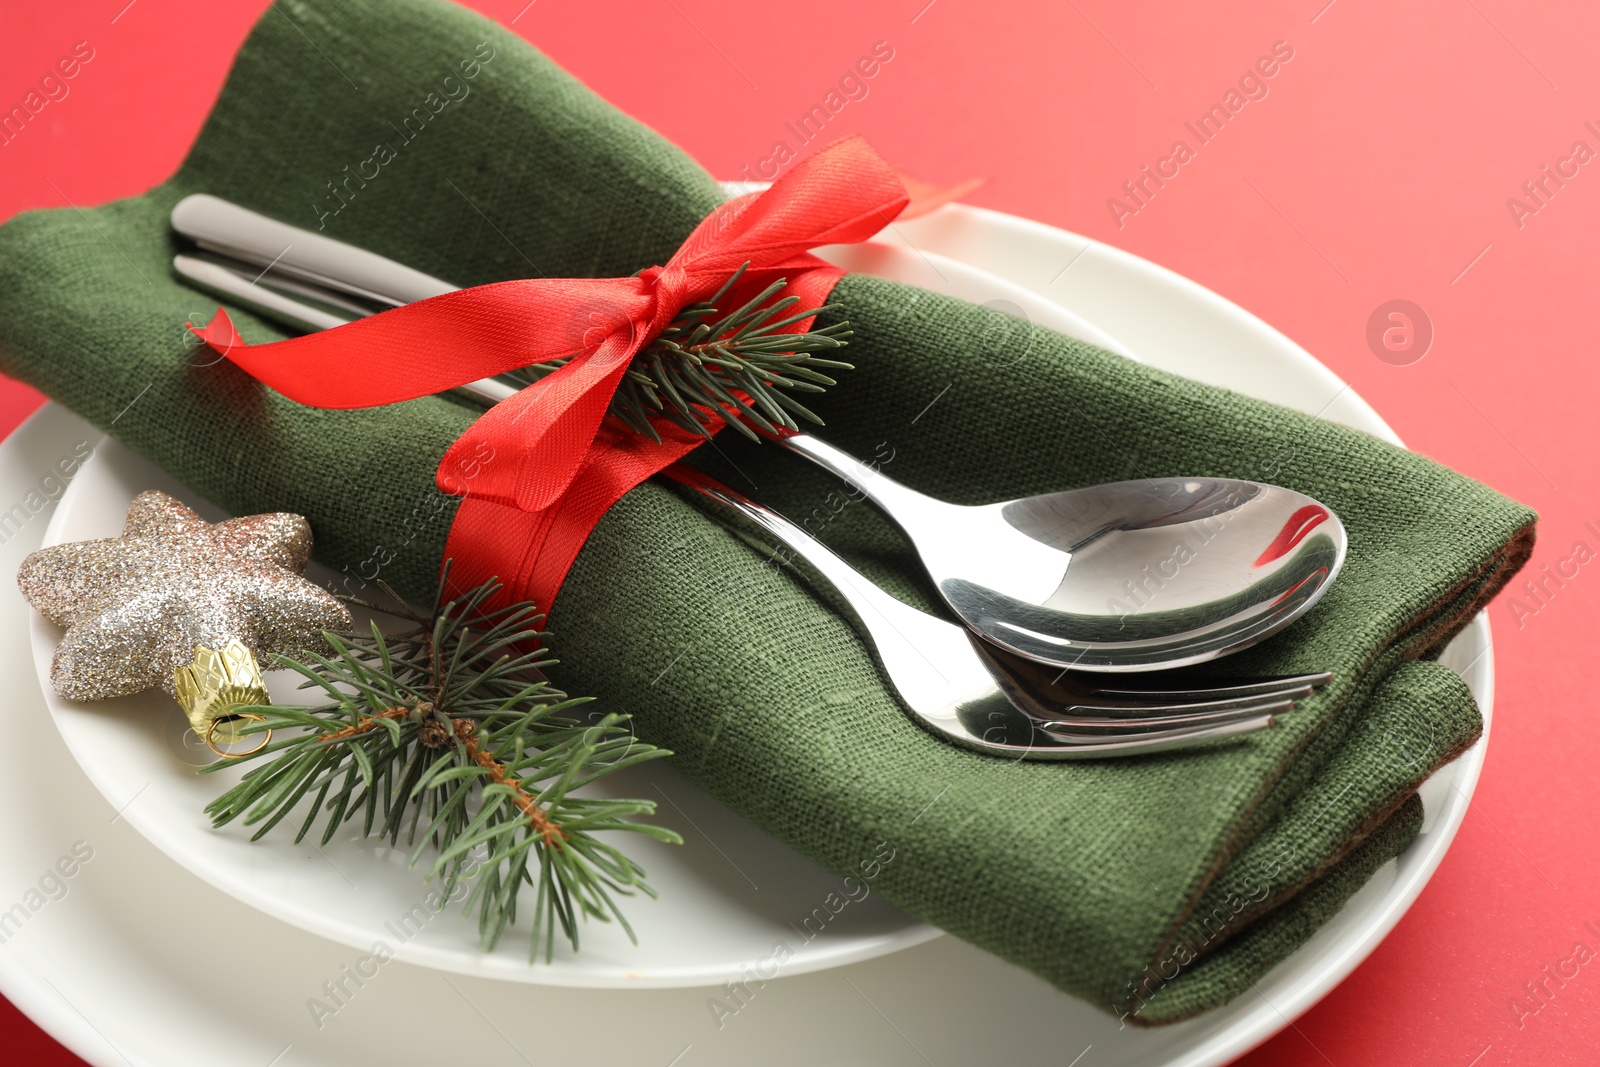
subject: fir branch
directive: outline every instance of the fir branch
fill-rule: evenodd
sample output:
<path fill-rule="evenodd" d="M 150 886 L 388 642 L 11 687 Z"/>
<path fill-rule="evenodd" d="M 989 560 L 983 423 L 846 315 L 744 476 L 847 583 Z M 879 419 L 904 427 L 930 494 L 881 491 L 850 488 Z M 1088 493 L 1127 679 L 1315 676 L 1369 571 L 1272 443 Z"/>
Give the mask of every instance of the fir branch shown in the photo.
<path fill-rule="evenodd" d="M 788 328 L 815 315 L 838 310 L 836 305 L 795 312 L 799 296 L 777 297 L 787 282 L 780 277 L 736 311 L 721 316 L 717 306 L 744 274 L 746 263 L 708 301 L 684 307 L 670 326 L 635 356 L 612 401 L 611 412 L 636 431 L 659 442 L 660 438 L 651 417 L 659 417 L 709 438 L 711 417 L 716 414 L 752 440 L 760 439 L 751 424 L 768 433 L 799 429 L 795 415 L 819 426 L 823 422 L 791 394 L 820 393 L 837 382 L 823 371 L 854 369 L 851 364 L 815 355 L 844 347 L 852 334 L 847 321 L 804 332 L 783 332 Z M 525 367 L 524 376 L 529 382 L 562 366 L 566 359 Z"/>
<path fill-rule="evenodd" d="M 443 877 L 445 898 L 463 881 L 471 881 L 466 907 L 476 909 L 482 945 L 492 950 L 516 917 L 523 885 L 534 887 L 532 953 L 551 957 L 557 929 L 577 949 L 579 919 L 616 920 L 633 937 L 615 898 L 641 892 L 653 897 L 641 867 L 597 835 L 622 830 L 677 844 L 678 834 L 634 819 L 654 813 L 654 801 L 578 796 L 578 789 L 618 771 L 670 753 L 637 741 L 618 714 L 582 722 L 566 713 L 587 702 L 551 687 L 543 672 L 557 663 L 542 644 L 541 616 L 526 602 L 492 610 L 485 605 L 500 586 L 494 581 L 442 605 L 448 566 L 432 611 L 426 618 L 395 597 L 416 628 L 403 633 L 324 634 L 334 654 L 275 659 L 306 678 L 301 687 L 318 691 L 323 703 L 255 708 L 265 718 L 240 732 L 274 731 L 278 739 L 250 757 L 257 765 L 205 809 L 218 827 L 237 820 L 259 826 L 254 841 L 303 808 L 297 844 L 322 821 L 322 845 L 359 816 L 362 836 L 382 835 L 396 846 L 404 835 L 414 864 L 431 851 L 430 877 Z M 238 761 L 226 761 L 203 768 L 210 772 Z"/>

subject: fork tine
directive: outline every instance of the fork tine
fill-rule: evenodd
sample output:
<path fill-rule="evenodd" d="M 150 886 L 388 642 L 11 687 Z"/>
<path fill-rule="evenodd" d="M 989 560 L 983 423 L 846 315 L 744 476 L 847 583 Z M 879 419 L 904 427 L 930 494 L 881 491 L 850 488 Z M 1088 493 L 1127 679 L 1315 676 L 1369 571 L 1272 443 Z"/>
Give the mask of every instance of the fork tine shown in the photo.
<path fill-rule="evenodd" d="M 1159 701 L 1128 698 L 1103 702 L 1075 701 L 1061 705 L 1061 714 L 1092 717 L 1121 718 L 1127 721 L 1156 716 L 1190 716 L 1222 711 L 1260 709 L 1268 708 L 1283 702 L 1291 703 L 1311 697 L 1313 691 L 1309 686 L 1252 696 L 1216 700 L 1171 698 L 1165 693 L 1150 694 L 1163 699 Z"/>
<path fill-rule="evenodd" d="M 1235 736 L 1273 727 L 1276 721 L 1273 715 L 1264 715 L 1221 724 L 1140 734 L 1106 735 L 1089 735 L 1048 732 L 1047 736 L 1059 742 L 1067 742 L 1072 754 L 1069 758 L 1087 759 L 1139 754 L 1187 747 L 1222 738 Z"/>
<path fill-rule="evenodd" d="M 1295 706 L 1291 699 L 1270 703 L 1184 714 L 1125 717 L 1067 717 L 1039 721 L 1039 727 L 1052 733 L 1085 731 L 1100 737 L 1122 733 L 1133 735 L 1156 731 L 1197 727 L 1244 720 L 1265 715 L 1277 716 L 1289 713 Z"/>
<path fill-rule="evenodd" d="M 1329 675 L 1322 674 L 1277 678 L 1224 679 L 1213 682 L 1191 677 L 1174 679 L 1166 672 L 1145 672 L 1112 678 L 1076 671 L 1064 671 L 1029 660 L 970 635 L 969 643 L 1013 704 L 1038 721 L 1052 721 L 1065 717 L 1154 717 L 1253 709 L 1263 713 L 1282 702 L 1306 699 Z"/>
<path fill-rule="evenodd" d="M 1244 680 L 1218 680 L 1224 684 L 1209 684 L 1203 680 L 1189 687 L 1173 686 L 1169 679 L 1159 679 L 1167 684 L 1135 685 L 1119 679 L 1120 684 L 1095 685 L 1088 691 L 1095 696 L 1142 698 L 1162 697 L 1174 701 L 1203 700 L 1224 700 L 1257 696 L 1277 696 L 1301 690 L 1313 690 L 1326 684 L 1334 678 L 1330 672 Z M 1139 676 L 1148 677 L 1155 681 L 1160 675 Z"/>

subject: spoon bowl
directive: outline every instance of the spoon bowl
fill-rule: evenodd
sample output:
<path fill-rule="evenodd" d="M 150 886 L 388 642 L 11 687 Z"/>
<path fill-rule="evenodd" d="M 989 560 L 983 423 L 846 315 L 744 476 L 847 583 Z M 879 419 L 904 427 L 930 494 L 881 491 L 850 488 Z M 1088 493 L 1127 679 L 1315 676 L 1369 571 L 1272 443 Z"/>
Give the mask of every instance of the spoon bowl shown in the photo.
<path fill-rule="evenodd" d="M 855 485 L 907 533 L 946 604 L 974 633 L 1003 648 L 1038 662 L 1088 671 L 1150 671 L 1197 664 L 1239 651 L 1286 627 L 1316 603 L 1338 574 L 1347 550 L 1346 530 L 1330 509 L 1302 493 L 1256 482 L 1218 478 L 1157 478 L 1118 482 L 978 506 L 956 505 L 927 496 L 892 480 L 812 435 L 796 433 L 783 443 Z"/>

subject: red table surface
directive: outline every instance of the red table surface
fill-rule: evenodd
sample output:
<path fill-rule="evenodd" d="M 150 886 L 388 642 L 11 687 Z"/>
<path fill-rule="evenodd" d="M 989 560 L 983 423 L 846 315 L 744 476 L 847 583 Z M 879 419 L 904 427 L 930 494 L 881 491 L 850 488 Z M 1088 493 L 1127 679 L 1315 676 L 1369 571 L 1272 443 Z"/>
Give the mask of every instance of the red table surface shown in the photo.
<path fill-rule="evenodd" d="M 1539 602 L 1507 593 L 1490 608 L 1497 640 L 1498 687 L 1493 738 L 1481 784 L 1455 844 L 1419 901 L 1366 964 L 1291 1027 L 1241 1061 L 1247 1064 L 1593 1064 L 1600 1060 L 1600 971 L 1583 970 L 1539 1006 L 1525 989 L 1584 943 L 1600 949 L 1600 857 L 1593 823 L 1600 808 L 1600 735 L 1582 642 L 1600 620 L 1600 580 L 1570 561 L 1577 541 L 1600 551 L 1600 478 L 1595 421 L 1600 162 L 1600 69 L 1593 61 L 1600 7 L 1572 2 L 1523 7 L 1504 0 L 1234 2 L 1182 10 L 1161 3 L 811 0 L 803 6 L 700 0 L 571 3 L 488 0 L 474 5 L 530 40 L 605 97 L 674 140 L 721 177 L 757 176 L 797 119 L 825 99 L 860 56 L 892 48 L 892 58 L 828 122 L 825 139 L 859 131 L 901 168 L 927 180 L 989 179 L 967 202 L 1028 216 L 1112 243 L 1192 277 L 1264 318 L 1317 356 L 1374 405 L 1412 447 L 1538 508 L 1543 536 L 1528 573 L 1564 567 L 1568 577 Z M 8 111 L 79 40 L 95 49 L 69 91 L 0 150 L 0 219 L 29 208 L 92 204 L 141 192 L 174 170 L 211 105 L 234 51 L 265 4 L 174 0 L 101 0 L 0 9 L 0 104 Z M 1397 298 L 1414 302 L 1432 324 L 1432 346 L 1391 351 L 1368 337 L 1373 312 Z M 0 1036 L 12 1062 L 78 1063 L 8 1004 Z M 7 432 L 42 400 L 31 388 L 0 379 L 0 430 Z M 1203 143 L 1185 123 L 1242 100 L 1222 131 Z M 1240 79 L 1277 50 L 1271 78 Z M 1181 138 L 1194 153 L 1179 165 L 1171 148 Z"/>

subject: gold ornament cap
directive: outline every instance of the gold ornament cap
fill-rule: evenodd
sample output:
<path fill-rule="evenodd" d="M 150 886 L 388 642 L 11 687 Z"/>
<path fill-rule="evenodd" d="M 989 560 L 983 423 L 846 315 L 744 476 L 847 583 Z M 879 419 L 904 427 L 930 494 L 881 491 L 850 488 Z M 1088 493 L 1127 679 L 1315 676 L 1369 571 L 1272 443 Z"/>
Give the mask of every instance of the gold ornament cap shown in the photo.
<path fill-rule="evenodd" d="M 272 703 L 253 652 L 235 637 L 219 650 L 197 645 L 191 665 L 174 669 L 175 694 L 196 733 L 218 754 L 230 758 L 239 758 L 257 751 L 270 741 L 271 731 L 265 731 L 259 745 L 245 751 L 222 749 L 217 743 L 218 729 L 245 719 L 260 721 L 265 717 L 245 710 Z"/>

